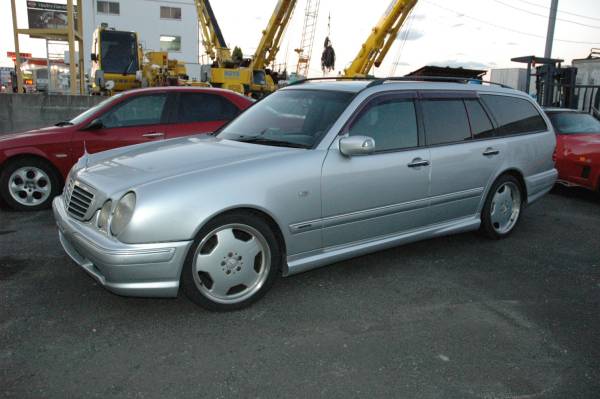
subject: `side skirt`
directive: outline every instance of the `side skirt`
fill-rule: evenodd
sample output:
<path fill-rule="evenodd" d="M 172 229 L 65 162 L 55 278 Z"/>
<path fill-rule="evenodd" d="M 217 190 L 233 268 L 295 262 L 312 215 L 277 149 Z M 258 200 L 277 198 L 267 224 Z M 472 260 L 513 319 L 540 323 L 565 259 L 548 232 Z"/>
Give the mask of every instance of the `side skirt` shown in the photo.
<path fill-rule="evenodd" d="M 287 267 L 283 275 L 287 276 L 303 272 L 333 263 L 385 249 L 408 243 L 441 236 L 475 230 L 479 228 L 481 222 L 479 214 L 470 217 L 458 219 L 397 234 L 384 236 L 369 240 L 365 240 L 348 244 L 325 248 L 321 250 L 294 255 L 287 258 Z"/>

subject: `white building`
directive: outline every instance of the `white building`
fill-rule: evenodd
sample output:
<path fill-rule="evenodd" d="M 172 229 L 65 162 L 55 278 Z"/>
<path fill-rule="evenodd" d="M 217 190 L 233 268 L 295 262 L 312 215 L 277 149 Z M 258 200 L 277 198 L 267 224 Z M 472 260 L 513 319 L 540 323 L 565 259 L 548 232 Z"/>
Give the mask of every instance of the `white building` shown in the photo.
<path fill-rule="evenodd" d="M 195 77 L 197 68 L 199 75 L 199 34 L 197 14 L 194 0 L 88 0 L 83 2 L 84 48 L 85 70 L 89 72 L 93 31 L 102 23 L 107 23 L 109 27 L 119 30 L 137 32 L 144 50 L 169 51 L 169 58 L 177 59 L 188 64 L 188 73 L 191 77 Z"/>

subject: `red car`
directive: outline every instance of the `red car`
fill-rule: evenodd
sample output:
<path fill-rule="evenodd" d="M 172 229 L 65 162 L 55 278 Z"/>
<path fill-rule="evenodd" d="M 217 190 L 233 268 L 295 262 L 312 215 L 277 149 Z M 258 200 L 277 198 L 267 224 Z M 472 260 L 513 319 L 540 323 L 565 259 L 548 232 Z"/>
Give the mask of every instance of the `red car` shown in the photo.
<path fill-rule="evenodd" d="M 121 93 L 106 100 L 69 121 L 60 122 L 54 126 L 18 134 L 0 135 L 0 195 L 9 207 L 18 210 L 36 210 L 48 207 L 55 195 L 59 194 L 66 177 L 73 164 L 83 155 L 85 148 L 90 154 L 118 147 L 188 135 L 213 132 L 252 104 L 252 100 L 231 91 L 209 88 L 177 87 L 162 87 L 133 90 Z"/>
<path fill-rule="evenodd" d="M 554 154 L 556 166 L 559 173 L 558 182 L 570 186 L 580 186 L 595 191 L 600 191 L 600 122 L 589 114 L 566 109 L 551 108 L 546 110 L 555 130 L 557 137 L 556 149 Z"/>

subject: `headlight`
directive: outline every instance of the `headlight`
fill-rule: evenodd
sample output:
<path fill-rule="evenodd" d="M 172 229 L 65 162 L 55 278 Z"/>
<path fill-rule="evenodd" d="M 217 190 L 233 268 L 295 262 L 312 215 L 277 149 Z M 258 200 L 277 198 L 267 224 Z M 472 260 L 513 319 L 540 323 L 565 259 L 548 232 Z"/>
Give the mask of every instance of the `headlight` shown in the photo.
<path fill-rule="evenodd" d="M 112 217 L 110 229 L 112 234 L 117 237 L 125 228 L 132 218 L 135 207 L 136 200 L 136 196 L 133 192 L 129 192 L 120 199 L 115 209 Z"/>
<path fill-rule="evenodd" d="M 98 227 L 101 231 L 108 232 L 108 227 L 110 214 L 112 206 L 112 201 L 108 200 L 104 204 L 100 212 L 98 219 Z"/>

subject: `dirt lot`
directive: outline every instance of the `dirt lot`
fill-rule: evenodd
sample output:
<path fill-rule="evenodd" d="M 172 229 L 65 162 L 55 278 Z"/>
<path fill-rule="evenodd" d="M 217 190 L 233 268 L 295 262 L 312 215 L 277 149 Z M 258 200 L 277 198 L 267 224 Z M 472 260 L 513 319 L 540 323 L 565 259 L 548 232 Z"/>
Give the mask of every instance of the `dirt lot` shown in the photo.
<path fill-rule="evenodd" d="M 247 310 L 223 314 L 208 313 L 185 299 L 135 299 L 116 296 L 103 289 L 66 257 L 59 244 L 51 212 L 19 213 L 0 211 L 0 396 L 17 398 L 116 397 L 155 398 L 194 397 L 279 397 L 510 398 L 598 398 L 600 386 L 600 198 L 584 191 L 559 189 L 528 209 L 512 237 L 495 243 L 470 233 L 422 242 L 372 254 L 279 281 L 265 298 Z"/>

